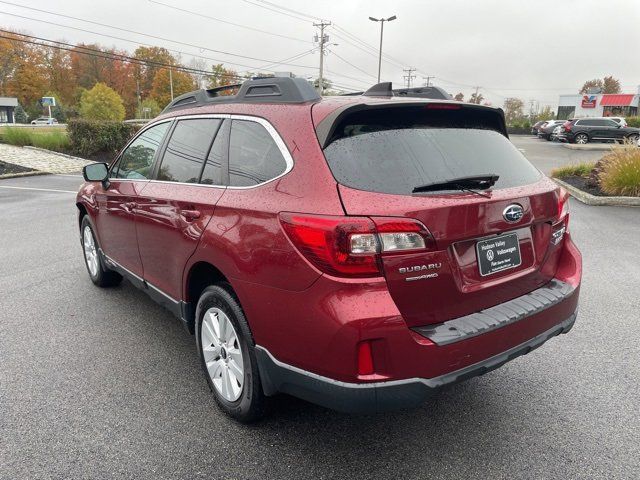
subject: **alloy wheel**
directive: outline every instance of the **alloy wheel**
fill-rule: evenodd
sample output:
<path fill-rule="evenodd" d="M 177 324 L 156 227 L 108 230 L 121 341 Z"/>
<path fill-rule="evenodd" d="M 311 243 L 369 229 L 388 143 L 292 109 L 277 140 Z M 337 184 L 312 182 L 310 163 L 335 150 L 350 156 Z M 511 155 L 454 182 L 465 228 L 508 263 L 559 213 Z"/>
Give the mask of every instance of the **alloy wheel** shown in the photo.
<path fill-rule="evenodd" d="M 201 330 L 202 352 L 208 373 L 217 392 L 226 400 L 232 402 L 241 397 L 244 383 L 244 367 L 242 351 L 237 334 L 229 318 L 221 309 L 213 307 L 207 310 L 204 315 Z"/>
<path fill-rule="evenodd" d="M 588 138 L 587 136 L 583 134 L 580 134 L 576 136 L 575 142 L 578 144 L 585 144 L 588 142 Z"/>
<path fill-rule="evenodd" d="M 98 256 L 96 247 L 93 235 L 90 226 L 85 226 L 83 233 L 83 248 L 86 262 L 90 273 L 93 278 L 98 274 L 99 263 L 98 265 Z"/>

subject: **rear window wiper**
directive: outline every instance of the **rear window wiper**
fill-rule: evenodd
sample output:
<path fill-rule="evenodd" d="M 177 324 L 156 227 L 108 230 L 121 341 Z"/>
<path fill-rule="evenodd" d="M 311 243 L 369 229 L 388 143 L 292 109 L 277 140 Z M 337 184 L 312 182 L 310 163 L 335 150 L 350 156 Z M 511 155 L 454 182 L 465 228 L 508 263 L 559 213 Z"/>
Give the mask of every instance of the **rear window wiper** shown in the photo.
<path fill-rule="evenodd" d="M 482 175 L 462 177 L 418 186 L 412 189 L 412 193 L 430 192 L 455 189 L 475 193 L 484 196 L 481 192 L 478 192 L 474 189 L 485 190 L 493 186 L 499 178 L 499 175 L 493 174 L 488 174 L 486 175 Z"/>

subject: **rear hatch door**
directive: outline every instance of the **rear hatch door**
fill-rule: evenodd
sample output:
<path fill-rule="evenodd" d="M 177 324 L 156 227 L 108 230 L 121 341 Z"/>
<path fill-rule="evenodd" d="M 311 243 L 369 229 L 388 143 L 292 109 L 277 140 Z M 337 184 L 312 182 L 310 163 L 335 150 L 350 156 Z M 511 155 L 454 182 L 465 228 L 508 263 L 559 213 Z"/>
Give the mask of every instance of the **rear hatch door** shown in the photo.
<path fill-rule="evenodd" d="M 465 111 L 465 107 L 449 108 L 427 108 L 425 104 L 390 110 L 382 108 L 358 111 L 340 118 L 324 151 L 328 163 L 336 179 L 345 211 L 350 215 L 416 218 L 425 225 L 435 240 L 435 247 L 427 251 L 382 256 L 383 268 L 389 290 L 405 320 L 411 326 L 437 323 L 469 314 L 525 294 L 548 282 L 555 274 L 558 247 L 551 242 L 552 226 L 558 214 L 558 187 L 531 165 L 506 137 L 495 117 L 495 109 Z M 451 187 L 432 192 L 412 193 L 414 187 L 462 177 L 488 174 L 499 175 L 496 184 L 488 190 L 466 191 Z"/>

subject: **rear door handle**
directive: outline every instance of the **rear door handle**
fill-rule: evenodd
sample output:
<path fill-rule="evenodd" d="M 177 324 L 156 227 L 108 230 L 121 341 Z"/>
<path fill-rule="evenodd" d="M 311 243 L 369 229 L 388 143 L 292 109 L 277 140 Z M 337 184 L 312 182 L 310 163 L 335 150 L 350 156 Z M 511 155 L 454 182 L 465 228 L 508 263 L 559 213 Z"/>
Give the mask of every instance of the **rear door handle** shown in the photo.
<path fill-rule="evenodd" d="M 192 221 L 198 219 L 201 215 L 200 211 L 196 210 L 181 209 L 180 211 L 180 215 L 187 221 Z"/>

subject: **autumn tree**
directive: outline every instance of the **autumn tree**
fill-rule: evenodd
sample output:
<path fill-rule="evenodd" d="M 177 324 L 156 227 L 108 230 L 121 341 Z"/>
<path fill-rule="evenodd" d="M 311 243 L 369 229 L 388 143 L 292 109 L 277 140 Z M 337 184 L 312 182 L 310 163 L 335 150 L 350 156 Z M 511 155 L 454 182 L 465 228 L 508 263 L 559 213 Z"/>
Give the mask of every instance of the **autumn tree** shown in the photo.
<path fill-rule="evenodd" d="M 162 109 L 171 101 L 171 88 L 170 77 L 172 77 L 173 91 L 174 98 L 184 93 L 195 90 L 193 79 L 188 73 L 176 70 L 170 75 L 169 69 L 162 69 L 157 72 L 152 83 L 151 96 Z"/>
<path fill-rule="evenodd" d="M 145 63 L 134 65 L 134 78 L 138 83 L 140 91 L 140 96 L 144 98 L 148 97 L 151 93 L 155 76 L 162 68 L 157 64 L 172 65 L 176 65 L 176 59 L 167 49 L 160 47 L 150 47 L 140 46 L 134 52 L 133 57 Z"/>
<path fill-rule="evenodd" d="M 579 92 L 581 94 L 586 94 L 589 90 L 597 88 L 602 90 L 602 93 L 607 94 L 616 94 L 621 93 L 621 86 L 620 81 L 612 76 L 607 76 L 602 79 L 593 79 L 585 82 Z"/>
<path fill-rule="evenodd" d="M 74 104 L 74 92 L 76 85 L 72 80 L 74 77 L 71 61 L 71 55 L 69 51 L 53 48 L 47 49 L 44 56 L 48 82 L 48 89 L 57 93 L 56 99 L 60 104 L 70 105 Z"/>
<path fill-rule="evenodd" d="M 462 102 L 464 101 L 464 95 L 461 91 L 454 96 L 454 100 Z"/>
<path fill-rule="evenodd" d="M 472 93 L 469 100 L 468 99 L 468 103 L 476 104 L 480 104 L 483 102 L 484 98 L 484 97 L 481 93 L 477 93 L 476 92 Z"/>
<path fill-rule="evenodd" d="M 103 83 L 98 83 L 91 89 L 83 92 L 80 104 L 80 115 L 84 118 L 98 120 L 122 121 L 125 117 L 125 108 L 121 97 L 112 89 Z"/>
<path fill-rule="evenodd" d="M 226 85 L 232 84 L 241 83 L 241 80 L 237 72 L 233 70 L 224 68 L 223 64 L 218 64 L 212 66 L 212 74 L 208 78 L 208 88 L 214 88 Z"/>
<path fill-rule="evenodd" d="M 506 123 L 509 125 L 515 121 L 521 119 L 524 115 L 524 102 L 518 98 L 513 97 L 505 99 L 504 108 Z"/>

